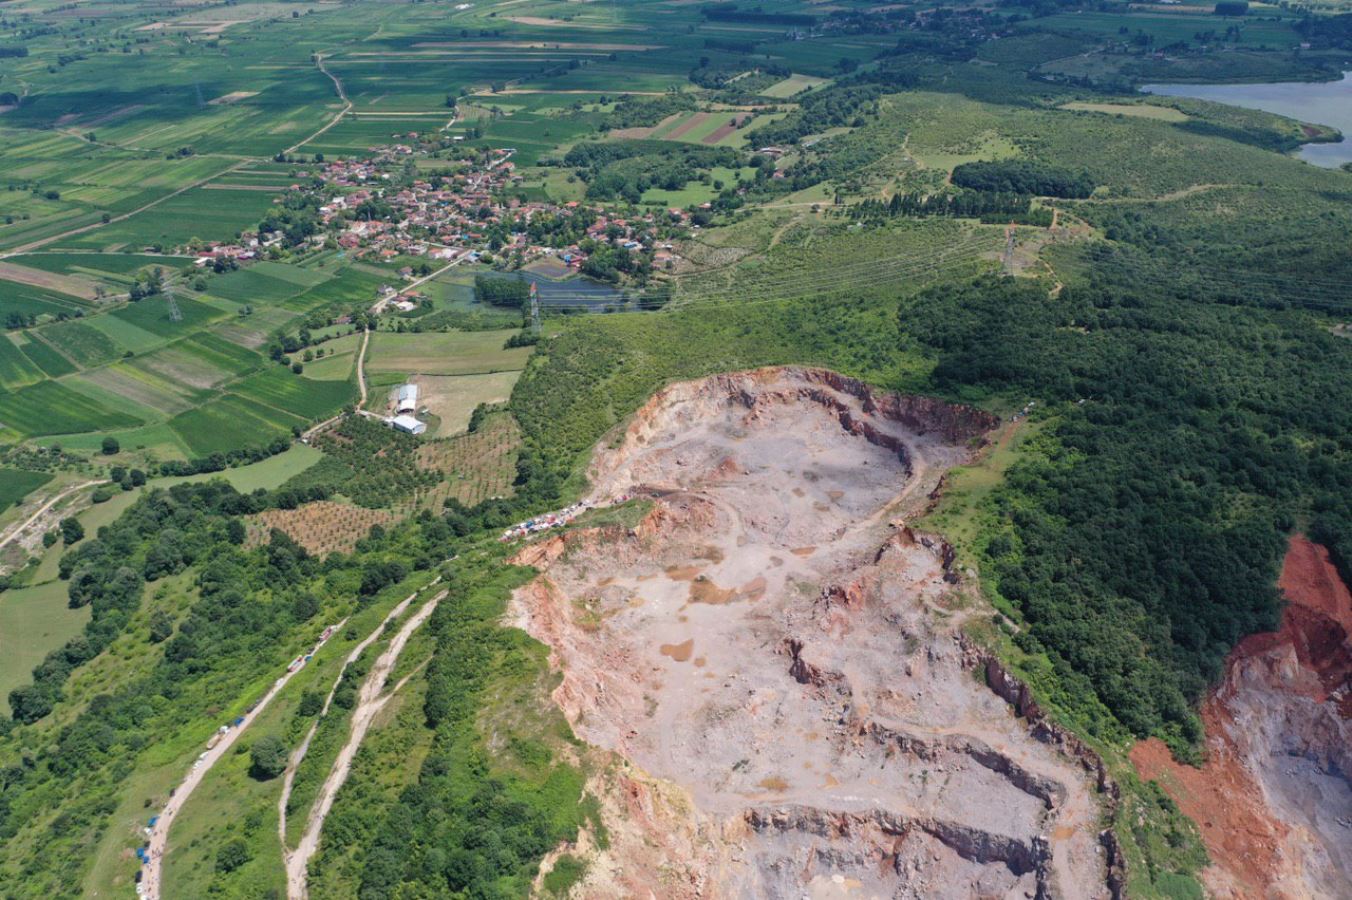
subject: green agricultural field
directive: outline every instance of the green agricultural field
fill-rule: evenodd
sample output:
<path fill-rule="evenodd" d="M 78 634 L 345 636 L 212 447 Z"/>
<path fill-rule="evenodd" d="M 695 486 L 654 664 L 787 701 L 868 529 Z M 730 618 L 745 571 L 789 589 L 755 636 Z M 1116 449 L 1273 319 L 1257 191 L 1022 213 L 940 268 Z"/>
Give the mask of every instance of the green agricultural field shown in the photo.
<path fill-rule="evenodd" d="M 43 371 L 22 351 L 18 345 L 6 336 L 0 336 L 0 386 L 9 391 L 43 379 Z"/>
<path fill-rule="evenodd" d="M 278 366 L 272 366 L 231 385 L 231 391 L 238 395 L 281 410 L 304 419 L 321 419 L 332 415 L 357 397 L 356 386 L 346 381 L 318 380 L 294 374 L 289 369 Z"/>
<path fill-rule="evenodd" d="M 8 696 L 11 690 L 32 680 L 30 671 L 43 660 L 47 653 L 82 631 L 91 614 L 88 606 L 72 610 L 67 601 L 67 583 L 53 580 L 37 586 L 10 590 L 0 594 L 0 710 L 9 713 Z"/>
<path fill-rule="evenodd" d="M 64 249 L 120 250 L 125 249 L 136 251 L 151 247 L 165 249 L 186 243 L 194 237 L 206 240 L 229 240 L 243 230 L 255 227 L 273 202 L 272 195 L 266 192 L 195 188 L 164 201 L 152 209 L 138 213 L 125 220 L 56 241 L 53 246 Z"/>
<path fill-rule="evenodd" d="M 531 348 L 503 349 L 503 344 L 515 331 L 485 331 L 408 334 L 377 332 L 372 335 L 365 365 L 368 372 L 443 375 L 459 375 L 522 370 Z"/>
<path fill-rule="evenodd" d="M 1070 110 L 1101 113 L 1111 115 L 1121 115 L 1152 119 L 1174 123 L 1187 121 L 1189 117 L 1177 108 L 1141 103 L 1131 104 L 1111 103 L 1073 102 L 1065 104 L 1059 108 Z"/>
<path fill-rule="evenodd" d="M 146 352 L 166 343 L 165 337 L 135 326 L 123 317 L 107 314 L 88 318 L 85 327 L 101 334 L 115 349 L 114 356 L 120 357 L 125 355 Z M 167 318 L 167 306 L 162 298 L 152 298 L 142 302 L 159 305 Z M 96 355 L 85 365 L 96 364 L 92 360 L 107 361 Z M 148 306 L 146 312 L 153 308 Z"/>
<path fill-rule="evenodd" d="M 6 318 L 13 313 L 18 313 L 28 316 L 58 316 L 62 314 L 70 315 L 87 310 L 88 304 L 76 298 L 37 286 L 10 281 L 0 280 L 0 321 Z"/>
<path fill-rule="evenodd" d="M 323 454 L 311 446 L 295 443 L 286 451 L 261 461 L 216 472 L 187 476 L 177 476 L 155 479 L 154 485 L 166 487 L 182 483 L 197 483 L 218 479 L 223 479 L 243 494 L 259 490 L 271 490 L 279 487 L 291 478 L 302 473 L 323 458 Z"/>
<path fill-rule="evenodd" d="M 39 336 L 38 331 L 30 331 L 16 336 L 20 350 L 49 377 L 59 377 L 76 371 L 74 364 Z"/>
<path fill-rule="evenodd" d="M 128 429 L 112 429 L 108 431 L 65 436 L 61 438 L 61 445 L 71 451 L 93 455 L 99 453 L 104 436 L 111 436 L 118 440 L 124 453 L 141 454 L 145 458 L 152 457 L 156 460 L 186 460 L 193 455 L 178 433 L 173 430 L 166 421 L 159 421 L 152 424 Z M 160 411 L 147 408 L 147 417 L 159 418 L 164 415 Z M 72 389 L 80 389 L 80 385 L 75 381 L 71 381 Z"/>
<path fill-rule="evenodd" d="M 1121 28 L 1128 28 L 1128 34 L 1142 33 L 1149 36 L 1156 46 L 1162 47 L 1181 42 L 1194 42 L 1198 33 L 1223 32 L 1231 25 L 1238 25 L 1241 30 L 1239 46 L 1246 48 L 1290 49 L 1301 41 L 1290 20 L 1271 22 L 1265 18 L 1229 19 L 1207 14 L 1195 15 L 1139 10 L 1127 15 L 1083 11 L 1052 16 L 1038 22 L 1038 28 L 1052 31 L 1081 32 L 1104 38 L 1119 37 Z"/>
<path fill-rule="evenodd" d="M 141 424 L 141 420 L 116 409 L 106 407 L 91 400 L 54 381 L 44 381 L 8 394 L 0 394 L 0 425 L 25 436 L 56 435 L 130 427 Z"/>
<path fill-rule="evenodd" d="M 328 280 L 328 275 L 293 266 L 267 262 L 252 263 L 243 269 L 212 278 L 208 288 L 212 295 L 234 301 L 253 305 L 268 304 L 278 304 Z"/>
<path fill-rule="evenodd" d="M 168 270 L 180 268 L 191 260 L 185 257 L 154 255 L 44 252 L 40 251 L 15 257 L 13 261 L 28 267 L 57 273 L 90 275 L 98 277 L 126 277 L 155 266 Z"/>
<path fill-rule="evenodd" d="M 113 339 L 107 332 L 106 327 L 111 316 L 97 316 L 85 321 L 69 321 L 53 324 L 40 329 L 37 333 L 41 338 L 67 357 L 83 367 L 97 366 L 121 357 L 127 348 Z"/>
<path fill-rule="evenodd" d="M 359 334 L 333 338 L 319 345 L 325 352 L 326 356 L 304 364 L 304 374 L 307 378 L 320 381 L 331 380 L 345 381 L 351 378 L 355 363 L 356 354 L 360 347 L 362 338 Z"/>
<path fill-rule="evenodd" d="M 0 512 L 19 502 L 32 491 L 51 481 L 53 476 L 49 473 L 0 467 Z"/>
<path fill-rule="evenodd" d="M 265 444 L 276 436 L 290 434 L 293 427 L 308 424 L 307 419 L 231 394 L 210 401 L 196 408 L 180 414 L 169 421 L 170 427 L 178 434 L 193 456 L 202 456 Z"/>
<path fill-rule="evenodd" d="M 176 297 L 175 302 L 179 311 L 179 317 L 175 319 L 167 298 L 162 296 L 153 296 L 138 302 L 129 304 L 112 312 L 110 316 L 140 329 L 164 337 L 175 337 L 187 334 L 205 324 L 223 317 L 221 312 L 205 304 L 186 297 Z"/>
<path fill-rule="evenodd" d="M 806 91 L 819 88 L 829 83 L 828 79 L 799 74 L 795 74 L 762 91 L 762 95 L 769 97 L 781 99 L 788 99 Z"/>

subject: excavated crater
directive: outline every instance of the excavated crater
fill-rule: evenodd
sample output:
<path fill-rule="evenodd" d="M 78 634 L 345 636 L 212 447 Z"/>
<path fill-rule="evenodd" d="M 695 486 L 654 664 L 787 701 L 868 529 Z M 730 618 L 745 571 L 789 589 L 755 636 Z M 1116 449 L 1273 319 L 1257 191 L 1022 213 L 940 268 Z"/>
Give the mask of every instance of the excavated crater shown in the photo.
<path fill-rule="evenodd" d="M 1099 830 L 1108 784 L 1089 754 L 1058 730 L 1016 715 L 1006 678 L 998 693 L 986 684 L 992 662 L 968 645 L 959 631 L 964 620 L 990 612 L 952 570 L 950 548 L 904 524 L 925 507 L 945 470 L 968 459 L 996 421 L 981 411 L 928 399 L 875 394 L 861 383 L 819 369 L 777 368 L 723 375 L 670 386 L 642 407 L 615 447 L 598 450 L 590 472 L 597 504 L 636 494 L 654 497 L 653 509 L 636 529 L 581 529 L 538 542 L 517 557 L 543 571 L 512 600 L 515 621 L 549 646 L 563 679 L 554 696 L 580 738 L 622 758 L 590 785 L 602 801 L 609 847 L 587 847 L 593 862 L 578 895 L 592 897 L 1105 897 L 1121 882 L 1110 842 Z"/>

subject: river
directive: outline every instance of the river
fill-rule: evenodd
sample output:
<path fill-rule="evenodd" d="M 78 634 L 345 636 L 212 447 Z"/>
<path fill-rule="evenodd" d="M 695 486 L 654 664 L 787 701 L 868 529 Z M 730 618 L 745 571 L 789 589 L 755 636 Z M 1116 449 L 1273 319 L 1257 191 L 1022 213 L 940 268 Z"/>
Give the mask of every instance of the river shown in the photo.
<path fill-rule="evenodd" d="M 1328 168 L 1337 168 L 1352 161 L 1352 78 L 1352 72 L 1345 72 L 1340 81 L 1206 85 L 1202 84 L 1147 84 L 1142 90 L 1156 95 L 1195 98 L 1276 113 L 1302 122 L 1332 126 L 1344 134 L 1343 140 L 1336 143 L 1311 143 L 1302 145 L 1298 153 L 1299 157 L 1315 165 Z"/>

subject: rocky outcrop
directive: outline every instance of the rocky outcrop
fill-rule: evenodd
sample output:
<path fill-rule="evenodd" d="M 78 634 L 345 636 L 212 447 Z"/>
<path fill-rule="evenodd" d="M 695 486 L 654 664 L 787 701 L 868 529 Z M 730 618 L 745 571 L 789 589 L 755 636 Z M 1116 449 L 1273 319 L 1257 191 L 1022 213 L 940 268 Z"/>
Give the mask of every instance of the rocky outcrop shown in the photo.
<path fill-rule="evenodd" d="M 920 816 L 910 817 L 894 811 L 873 811 L 857 813 L 824 810 L 816 807 L 797 805 L 746 810 L 745 817 L 750 828 L 757 833 L 803 833 L 830 840 L 853 840 L 876 828 L 883 835 L 906 837 L 920 831 L 956 852 L 962 859 L 979 864 L 1003 864 L 1015 875 L 1038 874 L 1041 886 L 1051 855 L 1047 841 L 1039 837 L 1023 840 L 949 821 Z M 1046 896 L 1045 891 L 1040 889 L 1039 896 Z"/>
<path fill-rule="evenodd" d="M 932 397 L 876 393 L 863 382 L 824 369 L 800 369 L 806 379 L 826 384 L 836 390 L 858 398 L 866 412 L 879 415 L 903 425 L 920 435 L 937 434 L 948 443 L 963 444 L 975 439 L 984 439 L 985 435 L 999 424 L 998 417 L 970 406 L 950 403 Z"/>

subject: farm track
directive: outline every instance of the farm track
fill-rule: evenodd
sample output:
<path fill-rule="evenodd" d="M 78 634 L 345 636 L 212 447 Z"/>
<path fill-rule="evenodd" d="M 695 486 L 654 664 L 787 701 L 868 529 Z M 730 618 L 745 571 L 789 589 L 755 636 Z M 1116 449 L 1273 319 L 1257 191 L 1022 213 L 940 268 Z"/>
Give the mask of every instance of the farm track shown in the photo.
<path fill-rule="evenodd" d="M 374 630 L 351 651 L 341 667 L 325 700 L 319 716 L 309 730 L 302 742 L 290 758 L 284 775 L 283 788 L 278 804 L 279 821 L 278 833 L 285 863 L 291 852 L 287 844 L 286 832 L 287 820 L 287 807 L 293 788 L 296 771 L 306 756 L 310 745 L 317 731 L 319 723 L 328 713 L 334 696 L 346 669 L 360 658 L 367 648 L 378 639 L 390 622 L 398 618 L 416 596 L 415 591 L 393 608 Z M 429 586 L 437 584 L 440 580 L 439 576 Z"/>
<path fill-rule="evenodd" d="M 327 132 L 341 121 L 344 116 L 352 110 L 353 104 L 347 95 L 342 81 L 326 67 L 322 54 L 316 53 L 315 58 L 318 69 L 332 81 L 338 96 L 344 104 L 344 108 L 335 115 L 330 121 L 315 132 L 296 144 L 286 149 L 284 153 L 289 154 Z"/>
<path fill-rule="evenodd" d="M 88 487 L 110 483 L 109 479 L 101 479 L 87 481 L 67 488 L 50 499 L 36 510 L 32 515 L 10 531 L 7 535 L 0 539 L 0 549 L 5 547 L 19 536 L 54 505 L 63 499 Z"/>
<path fill-rule="evenodd" d="M 431 615 L 448 591 L 442 590 L 423 605 L 400 629 L 384 652 L 378 657 L 359 691 L 347 741 L 341 749 L 311 808 L 304 833 L 295 850 L 289 854 L 284 851 L 287 874 L 287 895 L 290 900 L 302 900 L 308 896 L 307 877 L 308 863 L 318 848 L 324 822 L 350 771 L 351 763 L 374 719 L 398 688 L 385 693 L 385 684 L 410 637 Z"/>
<path fill-rule="evenodd" d="M 303 662 L 277 679 L 250 712 L 245 713 L 240 724 L 227 730 L 215 746 L 206 751 L 171 795 L 150 833 L 147 853 L 148 859 L 142 871 L 142 885 L 146 900 L 157 900 L 164 895 L 162 887 L 162 859 L 168 848 L 168 835 L 173 823 L 194 791 L 212 768 L 230 749 L 239 737 L 258 717 L 294 676 L 306 667 Z M 326 641 L 320 640 L 310 652 L 316 654 Z M 345 618 L 332 627 L 335 633 L 347 622 Z"/>
<path fill-rule="evenodd" d="M 356 369 L 359 386 L 360 398 L 356 410 L 361 413 L 365 405 L 367 397 L 367 388 L 364 373 L 364 359 L 370 337 L 370 330 L 364 330 L 362 344 L 356 362 Z M 317 424 L 302 434 L 302 439 L 308 441 L 325 428 L 342 418 L 346 413 L 341 413 Z"/>

